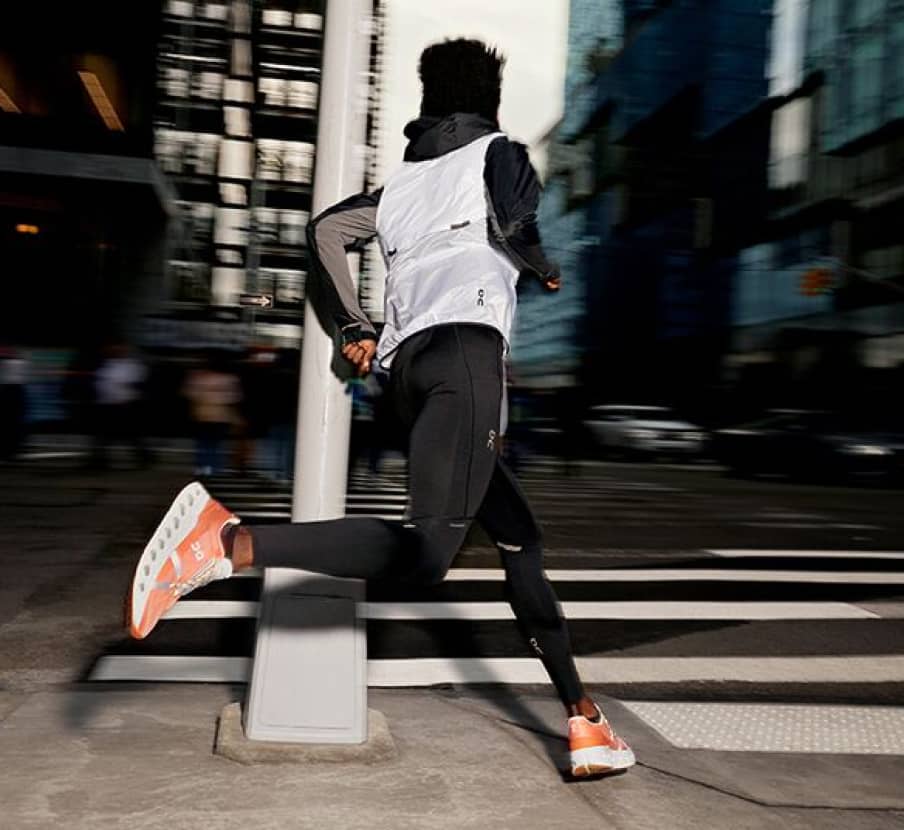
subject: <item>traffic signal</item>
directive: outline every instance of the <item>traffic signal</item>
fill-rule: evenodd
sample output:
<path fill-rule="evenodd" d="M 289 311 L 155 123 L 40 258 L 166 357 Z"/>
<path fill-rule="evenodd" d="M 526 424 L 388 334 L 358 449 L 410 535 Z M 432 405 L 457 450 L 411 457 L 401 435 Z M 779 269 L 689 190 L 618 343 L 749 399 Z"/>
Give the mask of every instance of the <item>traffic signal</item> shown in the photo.
<path fill-rule="evenodd" d="M 817 296 L 831 292 L 834 288 L 834 276 L 830 268 L 820 267 L 809 269 L 802 274 L 800 285 L 800 293 L 806 296 Z"/>

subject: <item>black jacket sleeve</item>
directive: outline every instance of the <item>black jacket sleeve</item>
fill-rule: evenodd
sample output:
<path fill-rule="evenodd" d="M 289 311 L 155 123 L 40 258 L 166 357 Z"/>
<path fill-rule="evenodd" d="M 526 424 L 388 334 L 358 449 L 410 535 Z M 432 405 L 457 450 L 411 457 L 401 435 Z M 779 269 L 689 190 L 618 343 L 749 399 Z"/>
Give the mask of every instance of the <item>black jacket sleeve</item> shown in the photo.
<path fill-rule="evenodd" d="M 321 279 L 326 309 L 341 331 L 344 343 L 366 339 L 376 339 L 375 328 L 360 307 L 355 286 L 348 267 L 347 253 L 361 250 L 376 234 L 376 212 L 383 189 L 370 194 L 362 193 L 348 198 L 327 209 L 310 222 L 307 228 L 308 247 L 315 272 Z"/>
<path fill-rule="evenodd" d="M 526 146 L 501 136 L 490 144 L 485 160 L 484 179 L 487 190 L 491 233 L 496 242 L 520 271 L 539 279 L 560 275 L 558 266 L 547 259 L 542 247 L 536 215 L 541 189 L 539 181 L 529 159 Z"/>

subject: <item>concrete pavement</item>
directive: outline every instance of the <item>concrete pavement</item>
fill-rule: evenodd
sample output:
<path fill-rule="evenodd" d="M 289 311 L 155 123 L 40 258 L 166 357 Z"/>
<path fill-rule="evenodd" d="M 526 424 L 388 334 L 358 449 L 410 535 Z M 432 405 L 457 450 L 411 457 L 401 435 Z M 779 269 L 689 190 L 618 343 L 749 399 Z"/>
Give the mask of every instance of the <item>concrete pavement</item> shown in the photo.
<path fill-rule="evenodd" d="M 0 470 L 0 816 L 3 830 L 39 828 L 363 828 L 657 828 L 887 829 L 904 824 L 904 756 L 679 750 L 617 700 L 604 700 L 611 719 L 636 750 L 641 764 L 625 775 L 577 784 L 564 780 L 564 718 L 549 689 L 538 687 L 455 687 L 372 690 L 369 704 L 385 714 L 397 747 L 396 756 L 383 762 L 245 766 L 212 754 L 216 720 L 225 703 L 241 699 L 245 688 L 222 685 L 94 684 L 82 682 L 85 671 L 119 629 L 120 602 L 136 553 L 186 471 L 175 467 L 95 476 L 69 467 L 43 466 Z M 630 686 L 617 689 L 620 698 L 630 701 Z"/>

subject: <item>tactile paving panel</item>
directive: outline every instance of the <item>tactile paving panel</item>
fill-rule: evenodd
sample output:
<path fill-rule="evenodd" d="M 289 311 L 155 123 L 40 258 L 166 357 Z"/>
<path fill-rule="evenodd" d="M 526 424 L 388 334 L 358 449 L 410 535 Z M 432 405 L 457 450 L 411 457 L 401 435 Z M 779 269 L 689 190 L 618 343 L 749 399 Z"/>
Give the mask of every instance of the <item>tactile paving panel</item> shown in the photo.
<path fill-rule="evenodd" d="M 722 703 L 678 702 L 623 702 L 623 705 L 655 729 L 673 745 L 680 748 L 726 751 L 848 754 L 904 755 L 904 707 Z"/>

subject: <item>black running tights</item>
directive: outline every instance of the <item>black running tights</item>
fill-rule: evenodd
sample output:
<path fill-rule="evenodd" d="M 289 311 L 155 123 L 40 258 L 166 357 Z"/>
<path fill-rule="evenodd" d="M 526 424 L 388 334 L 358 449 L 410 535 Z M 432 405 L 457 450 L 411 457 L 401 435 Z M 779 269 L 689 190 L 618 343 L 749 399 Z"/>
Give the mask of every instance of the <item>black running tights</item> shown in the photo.
<path fill-rule="evenodd" d="M 492 328 L 473 325 L 449 324 L 427 329 L 405 340 L 391 362 L 391 387 L 394 403 L 410 430 L 408 511 L 402 522 L 355 516 L 333 520 L 250 527 L 256 566 L 296 568 L 333 576 L 432 585 L 442 581 L 474 520 L 482 526 L 498 548 L 504 569 L 506 594 L 524 637 L 543 663 L 564 704 L 575 704 L 584 694 L 573 660 L 566 623 L 543 569 L 541 535 L 526 498 L 513 475 L 498 454 L 503 383 L 503 338 Z"/>

